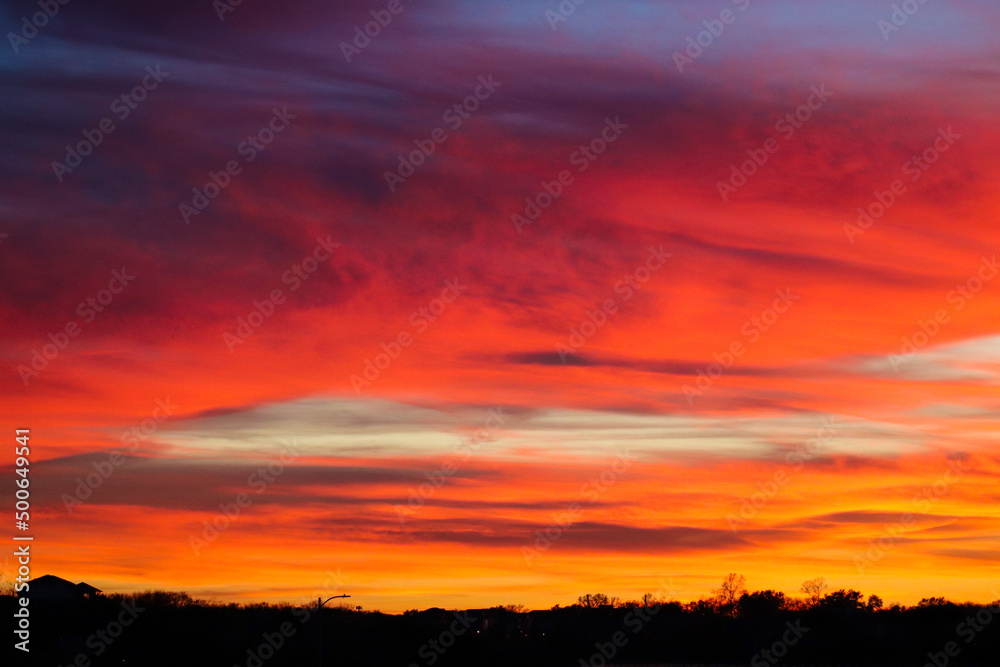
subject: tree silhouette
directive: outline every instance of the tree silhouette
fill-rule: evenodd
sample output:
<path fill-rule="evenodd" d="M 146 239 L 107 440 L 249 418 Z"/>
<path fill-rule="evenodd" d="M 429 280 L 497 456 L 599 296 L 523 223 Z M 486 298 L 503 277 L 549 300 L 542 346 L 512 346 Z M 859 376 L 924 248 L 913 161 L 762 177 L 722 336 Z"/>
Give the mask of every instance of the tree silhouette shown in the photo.
<path fill-rule="evenodd" d="M 819 577 L 803 582 L 800 590 L 807 595 L 811 604 L 816 605 L 822 597 L 824 592 L 829 588 L 824 577 Z"/>
<path fill-rule="evenodd" d="M 943 597 L 931 597 L 927 598 L 924 598 L 919 601 L 917 605 L 919 607 L 928 607 L 945 606 L 951 604 L 950 602 Z"/>
<path fill-rule="evenodd" d="M 147 667 L 215 667 L 233 664 L 259 666 L 265 661 L 245 658 L 263 645 L 272 655 L 265 667 L 298 667 L 316 664 L 318 636 L 340 651 L 336 664 L 367 665 L 410 664 L 430 640 L 446 635 L 453 644 L 435 665 L 549 667 L 554 664 L 575 664 L 595 650 L 594 637 L 610 637 L 624 628 L 634 630 L 640 621 L 642 639 L 617 647 L 616 664 L 746 664 L 747 649 L 761 650 L 799 621 L 824 641 L 796 643 L 796 664 L 873 666 L 889 664 L 924 664 L 928 651 L 939 654 L 956 627 L 973 628 L 970 620 L 987 611 L 982 603 L 952 602 L 940 597 L 926 598 L 918 605 L 883 610 L 881 597 L 843 588 L 821 597 L 818 604 L 806 608 L 775 589 L 744 592 L 728 607 L 719 595 L 683 605 L 648 596 L 625 605 L 608 608 L 617 598 L 601 593 L 580 595 L 579 604 L 547 610 L 528 610 L 517 604 L 468 611 L 467 615 L 437 607 L 395 615 L 360 611 L 345 605 L 316 614 L 314 599 L 297 606 L 280 603 L 215 603 L 168 591 L 101 595 L 91 601 L 32 601 L 32 613 L 37 622 L 39 664 L 71 664 L 94 631 L 118 620 L 124 609 L 139 607 L 142 617 L 104 647 L 106 659 L 93 664 L 138 664 Z M 995 667 L 1000 650 L 1000 634 L 983 632 L 961 646 L 963 666 Z M 456 619 L 477 618 L 475 632 L 454 633 Z M 0 613 L 13 614 L 18 602 L 0 595 Z M 284 626 L 297 630 L 274 643 L 261 644 Z M 742 580 L 737 574 L 725 580 L 727 590 L 741 590 Z M 642 607 L 664 604 L 657 612 Z"/>
<path fill-rule="evenodd" d="M 585 594 L 578 597 L 577 601 L 579 605 L 585 608 L 597 608 L 603 605 L 612 604 L 617 598 L 612 599 L 602 593 L 598 593 L 594 594 Z"/>
<path fill-rule="evenodd" d="M 690 602 L 684 605 L 684 609 L 690 613 L 703 616 L 713 615 L 719 611 L 719 604 L 715 597 L 710 599 L 702 599 Z"/>
<path fill-rule="evenodd" d="M 713 590 L 713 593 L 723 605 L 734 605 L 741 595 L 747 592 L 745 584 L 746 580 L 744 576 L 736 573 L 728 573 L 718 589 Z"/>
<path fill-rule="evenodd" d="M 787 607 L 787 599 L 784 593 L 771 590 L 764 590 L 751 593 L 742 593 L 736 604 L 736 611 L 739 616 L 767 616 L 776 614 Z"/>
<path fill-rule="evenodd" d="M 852 589 L 848 590 L 840 589 L 830 593 L 820 600 L 819 607 L 834 608 L 860 609 L 864 606 L 862 600 L 863 596 L 861 592 Z"/>

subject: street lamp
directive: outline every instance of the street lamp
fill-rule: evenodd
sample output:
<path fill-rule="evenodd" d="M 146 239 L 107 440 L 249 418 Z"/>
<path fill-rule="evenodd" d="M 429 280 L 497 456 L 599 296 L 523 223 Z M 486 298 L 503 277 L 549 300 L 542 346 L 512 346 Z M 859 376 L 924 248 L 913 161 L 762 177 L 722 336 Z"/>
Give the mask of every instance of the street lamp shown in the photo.
<path fill-rule="evenodd" d="M 320 618 L 319 625 L 319 666 L 323 667 L 324 661 L 324 642 L 322 622 Z M 324 605 L 331 600 L 341 598 L 349 598 L 351 595 L 343 594 L 330 597 L 324 601 L 321 597 L 317 598 L 317 614 Z"/>
<path fill-rule="evenodd" d="M 317 612 L 321 608 L 328 602 L 333 599 L 342 598 L 347 598 L 352 596 L 345 594 L 333 596 L 324 601 L 320 596 L 317 601 Z"/>

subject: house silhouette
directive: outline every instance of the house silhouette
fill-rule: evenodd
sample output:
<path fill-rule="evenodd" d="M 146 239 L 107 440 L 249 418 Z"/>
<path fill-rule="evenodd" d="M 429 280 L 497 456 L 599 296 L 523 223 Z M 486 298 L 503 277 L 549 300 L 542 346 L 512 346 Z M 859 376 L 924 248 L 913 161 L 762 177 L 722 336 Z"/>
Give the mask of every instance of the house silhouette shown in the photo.
<path fill-rule="evenodd" d="M 45 575 L 29 581 L 29 589 L 32 599 L 61 601 L 66 600 L 92 599 L 103 591 L 84 582 L 75 584 L 69 581 L 53 575 Z"/>

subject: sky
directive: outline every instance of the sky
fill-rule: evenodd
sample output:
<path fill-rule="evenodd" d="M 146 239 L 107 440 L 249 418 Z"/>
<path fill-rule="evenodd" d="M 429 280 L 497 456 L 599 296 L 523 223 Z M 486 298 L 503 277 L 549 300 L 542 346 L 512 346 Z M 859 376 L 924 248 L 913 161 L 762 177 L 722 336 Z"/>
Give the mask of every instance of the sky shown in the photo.
<path fill-rule="evenodd" d="M 344 592 L 365 609 L 569 604 L 588 591 L 634 599 L 649 591 L 685 601 L 706 597 L 729 571 L 743 573 L 750 588 L 797 592 L 811 577 L 908 605 L 930 595 L 982 602 L 1000 597 L 1000 428 L 1000 279 L 998 275 L 1000 15 L 991 1 L 906 3 L 909 15 L 888 2 L 757 0 L 625 2 L 289 2 L 66 3 L 50 18 L 28 1 L 2 5 L 0 193 L 0 388 L 6 437 L 30 428 L 32 575 L 50 573 L 111 591 L 169 588 L 207 599 L 299 602 Z M 15 455 L 8 449 L 3 475 L 14 477 Z"/>

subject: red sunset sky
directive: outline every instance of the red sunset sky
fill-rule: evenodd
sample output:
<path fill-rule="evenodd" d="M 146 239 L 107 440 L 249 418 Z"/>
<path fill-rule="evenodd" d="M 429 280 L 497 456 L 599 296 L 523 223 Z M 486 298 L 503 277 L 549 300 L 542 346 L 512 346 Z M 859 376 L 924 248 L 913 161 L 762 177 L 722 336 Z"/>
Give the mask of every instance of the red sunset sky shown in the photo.
<path fill-rule="evenodd" d="M 1000 268 L 996 263 L 1000 206 L 1000 15 L 991 1 L 928 2 L 901 19 L 888 2 L 699 1 L 584 3 L 564 17 L 557 2 L 407 2 L 367 42 L 356 35 L 386 3 L 245 2 L 220 16 L 208 0 L 169 7 L 149 2 L 68 4 L 29 40 L 4 44 L 0 216 L 3 422 L 12 445 L 14 428 L 31 428 L 33 574 L 51 573 L 113 592 L 161 587 L 224 600 L 304 601 L 325 589 L 382 611 L 520 603 L 542 609 L 594 590 L 631 599 L 662 588 L 684 602 L 708 594 L 730 570 L 746 574 L 748 586 L 794 593 L 813 576 L 907 605 L 932 594 L 976 602 L 996 599 L 1000 569 Z M 35 5 L 13 3 L 0 10 L 4 34 Z M 242 501 L 239 517 L 223 520 L 220 511 Z M 11 446 L 2 475 L 13 479 Z"/>

